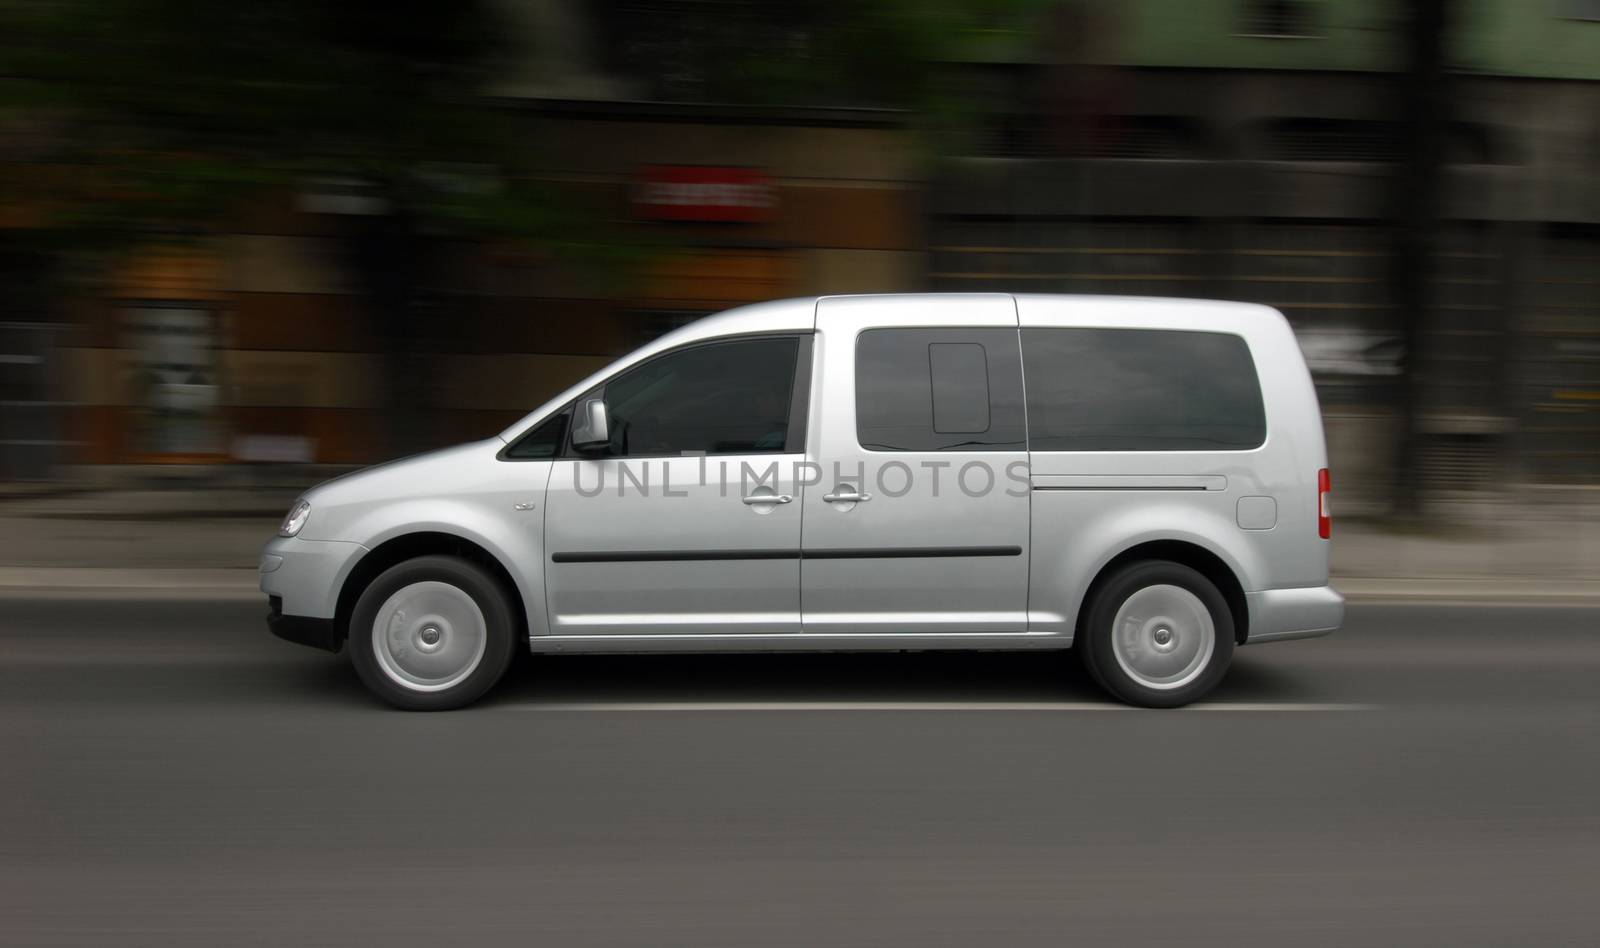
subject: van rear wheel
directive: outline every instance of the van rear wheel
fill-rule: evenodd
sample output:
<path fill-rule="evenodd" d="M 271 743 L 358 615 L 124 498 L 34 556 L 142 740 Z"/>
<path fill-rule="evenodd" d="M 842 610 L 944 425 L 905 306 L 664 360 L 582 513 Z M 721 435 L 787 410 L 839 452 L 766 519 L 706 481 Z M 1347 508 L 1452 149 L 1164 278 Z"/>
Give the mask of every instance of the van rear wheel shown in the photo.
<path fill-rule="evenodd" d="M 350 657 L 360 679 L 374 694 L 396 707 L 411 710 L 448 710 L 468 705 L 489 690 L 508 669 L 514 652 L 516 627 L 508 595 L 494 577 L 472 562 L 452 556 L 423 556 L 395 565 L 378 576 L 362 593 L 353 611 L 349 631 Z"/>
<path fill-rule="evenodd" d="M 1234 623 L 1225 599 L 1212 582 L 1191 567 L 1168 561 L 1140 561 L 1123 567 L 1099 584 L 1087 606 L 1077 650 L 1091 675 L 1107 692 L 1127 703 L 1144 707 L 1167 708 L 1189 704 L 1212 690 L 1226 673 L 1234 647 Z"/>

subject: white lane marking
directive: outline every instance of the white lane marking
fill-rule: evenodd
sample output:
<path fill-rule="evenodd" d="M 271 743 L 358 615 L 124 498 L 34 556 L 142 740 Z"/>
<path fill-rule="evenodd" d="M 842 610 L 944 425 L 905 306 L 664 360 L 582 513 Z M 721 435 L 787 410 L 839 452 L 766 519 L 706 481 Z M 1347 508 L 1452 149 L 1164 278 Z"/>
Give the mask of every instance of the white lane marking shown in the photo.
<path fill-rule="evenodd" d="M 1253 711 L 1288 712 L 1305 711 L 1328 712 L 1373 711 L 1382 709 L 1380 705 L 1359 703 L 1254 703 L 1242 702 L 1234 703 L 1219 702 L 1190 705 L 1181 710 L 1210 711 Z"/>
<path fill-rule="evenodd" d="M 857 702 L 835 701 L 771 702 L 728 701 L 721 702 L 532 702 L 515 706 L 517 710 L 542 711 L 645 712 L 753 712 L 770 711 L 793 712 L 1090 712 L 1150 710 L 1115 703 L 1109 700 L 1105 702 Z M 1378 710 L 1378 705 L 1349 703 L 1277 703 L 1219 702 L 1195 704 L 1176 710 L 1195 711 L 1258 712 L 1345 712 Z"/>

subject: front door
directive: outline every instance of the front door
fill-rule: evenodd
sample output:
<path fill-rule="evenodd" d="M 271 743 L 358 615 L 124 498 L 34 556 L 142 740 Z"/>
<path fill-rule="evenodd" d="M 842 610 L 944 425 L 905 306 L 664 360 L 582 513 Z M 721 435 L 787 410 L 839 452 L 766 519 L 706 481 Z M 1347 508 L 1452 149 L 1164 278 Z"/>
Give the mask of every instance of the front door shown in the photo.
<path fill-rule="evenodd" d="M 1026 632 L 1030 505 L 1018 324 L 1014 302 L 1009 296 L 973 294 L 896 299 L 838 298 L 819 302 L 816 341 L 822 355 L 819 379 L 824 392 L 811 442 L 820 473 L 806 477 L 803 514 L 802 615 L 806 634 Z"/>
<path fill-rule="evenodd" d="M 811 345 L 809 335 L 780 335 L 721 340 L 672 350 L 622 372 L 594 393 L 606 399 L 611 441 L 607 449 L 587 457 L 569 452 L 554 465 L 548 488 L 544 546 L 550 634 L 557 635 L 780 633 L 800 631 L 799 580 L 800 502 L 794 481 L 803 450 Z"/>

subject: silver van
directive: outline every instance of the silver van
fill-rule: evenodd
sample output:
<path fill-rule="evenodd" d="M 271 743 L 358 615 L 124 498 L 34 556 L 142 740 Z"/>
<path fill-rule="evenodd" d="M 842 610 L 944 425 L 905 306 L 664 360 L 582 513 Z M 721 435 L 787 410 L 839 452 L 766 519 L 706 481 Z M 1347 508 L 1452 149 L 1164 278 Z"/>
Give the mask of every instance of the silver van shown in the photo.
<path fill-rule="evenodd" d="M 1125 703 L 1177 707 L 1207 694 L 1225 674 L 1236 645 L 1325 635 L 1341 624 L 1344 600 L 1329 584 L 1329 479 L 1317 398 L 1294 334 L 1279 312 L 1262 306 L 1212 301 L 993 294 L 833 296 L 762 303 L 708 317 L 660 338 L 562 393 L 495 437 L 375 467 L 313 487 L 295 504 L 259 563 L 272 632 L 292 641 L 349 652 L 361 680 L 382 699 L 405 709 L 450 709 L 470 703 L 497 683 L 522 642 L 536 652 L 1075 648 L 1097 683 Z"/>

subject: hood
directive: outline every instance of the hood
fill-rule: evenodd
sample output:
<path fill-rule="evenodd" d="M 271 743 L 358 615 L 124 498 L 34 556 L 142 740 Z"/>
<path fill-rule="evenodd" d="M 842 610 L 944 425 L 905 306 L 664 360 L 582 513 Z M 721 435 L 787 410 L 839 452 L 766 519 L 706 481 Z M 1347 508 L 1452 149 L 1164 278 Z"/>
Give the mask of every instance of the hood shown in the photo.
<path fill-rule="evenodd" d="M 468 487 L 485 475 L 484 460 L 493 458 L 504 445 L 497 437 L 444 448 L 381 463 L 325 481 L 308 490 L 302 497 L 311 503 L 314 511 L 320 507 L 450 492 Z"/>

